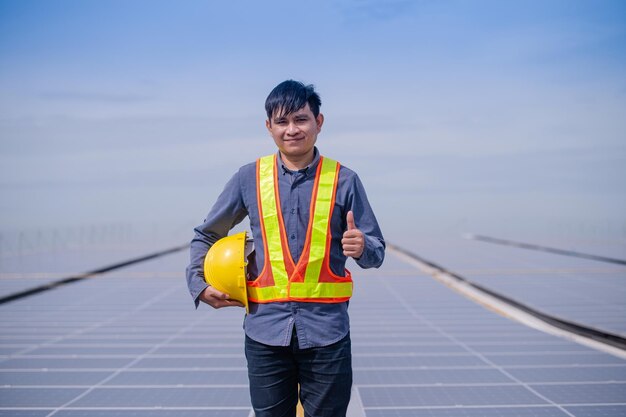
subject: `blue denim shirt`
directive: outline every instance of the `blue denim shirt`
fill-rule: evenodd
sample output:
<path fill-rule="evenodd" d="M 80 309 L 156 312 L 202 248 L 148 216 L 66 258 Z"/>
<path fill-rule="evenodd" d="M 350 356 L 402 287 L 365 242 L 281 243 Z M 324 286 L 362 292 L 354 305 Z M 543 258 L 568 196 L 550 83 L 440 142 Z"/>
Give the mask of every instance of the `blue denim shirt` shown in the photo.
<path fill-rule="evenodd" d="M 348 302 L 334 303 L 292 302 L 274 302 L 265 304 L 250 303 L 250 312 L 245 316 L 244 327 L 246 334 L 255 341 L 274 346 L 289 346 L 294 325 L 300 348 L 327 346 L 345 337 L 349 330 Z M 254 274 L 262 269 L 264 258 L 256 191 L 256 162 L 242 166 L 228 182 L 202 225 L 196 227 L 190 250 L 190 264 L 187 268 L 187 281 L 189 289 L 197 307 L 199 303 L 198 296 L 207 287 L 203 275 L 203 260 L 212 243 L 225 236 L 237 224 L 249 215 L 252 236 L 256 244 L 254 261 L 248 265 L 248 270 Z M 355 262 L 362 268 L 380 267 L 384 258 L 385 242 L 360 180 L 355 172 L 342 165 L 339 173 L 335 205 L 331 221 L 330 269 L 336 274 L 343 276 L 346 261 L 341 244 L 342 235 L 346 228 L 346 216 L 348 211 L 353 210 L 356 226 L 365 235 L 365 246 L 362 256 Z M 291 254 L 296 263 L 299 259 L 305 242 L 311 198 L 316 169 L 319 162 L 319 152 L 315 148 L 315 158 L 309 166 L 297 171 L 291 171 L 282 164 L 279 152 L 278 165 L 278 184 L 282 211 Z"/>

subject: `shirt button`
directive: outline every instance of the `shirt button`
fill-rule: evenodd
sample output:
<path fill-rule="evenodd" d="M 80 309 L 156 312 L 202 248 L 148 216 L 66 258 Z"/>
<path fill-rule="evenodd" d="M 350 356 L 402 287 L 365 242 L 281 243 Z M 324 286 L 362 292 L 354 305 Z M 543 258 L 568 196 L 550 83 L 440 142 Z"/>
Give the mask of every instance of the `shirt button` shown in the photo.
<path fill-rule="evenodd" d="M 293 240 L 295 239 L 295 234 L 293 234 L 289 237 Z"/>
<path fill-rule="evenodd" d="M 291 214 L 295 214 L 296 210 L 297 209 L 293 208 L 291 210 Z"/>

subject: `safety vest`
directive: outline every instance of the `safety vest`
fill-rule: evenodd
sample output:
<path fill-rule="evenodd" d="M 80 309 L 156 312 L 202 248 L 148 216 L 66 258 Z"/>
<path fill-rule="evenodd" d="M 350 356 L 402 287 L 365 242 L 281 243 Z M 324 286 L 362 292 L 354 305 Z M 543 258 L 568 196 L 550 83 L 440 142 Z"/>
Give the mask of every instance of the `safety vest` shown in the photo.
<path fill-rule="evenodd" d="M 264 303 L 283 301 L 295 301 L 336 303 L 346 301 L 352 296 L 352 281 L 350 272 L 345 269 L 345 276 L 338 276 L 332 272 L 329 265 L 331 237 L 330 222 L 334 206 L 340 164 L 328 158 L 321 157 L 317 169 L 312 194 L 306 240 L 299 261 L 295 263 L 290 253 L 280 203 L 276 162 L 276 155 L 270 155 L 257 159 L 257 197 L 264 252 L 264 266 L 258 277 L 253 281 L 248 281 L 248 299 L 253 302 Z"/>

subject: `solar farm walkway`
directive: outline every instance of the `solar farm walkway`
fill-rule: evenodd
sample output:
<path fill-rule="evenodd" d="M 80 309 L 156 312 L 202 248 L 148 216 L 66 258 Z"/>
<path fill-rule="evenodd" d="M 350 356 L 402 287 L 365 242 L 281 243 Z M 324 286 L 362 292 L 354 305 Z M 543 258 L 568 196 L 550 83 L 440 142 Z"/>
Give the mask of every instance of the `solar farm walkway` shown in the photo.
<path fill-rule="evenodd" d="M 37 417 L 189 416 L 246 417 L 251 416 L 244 355 L 241 309 L 193 309 L 182 275 L 187 255 L 183 251 L 0 305 L 0 416 Z M 442 416 L 507 416 L 511 417 L 594 416 L 616 417 L 626 415 L 626 360 L 530 328 L 492 312 L 463 297 L 390 253 L 381 270 L 355 272 L 355 292 L 351 305 L 355 387 L 349 415 L 375 417 Z M 10 278 L 0 280 L 2 287 L 15 287 Z"/>

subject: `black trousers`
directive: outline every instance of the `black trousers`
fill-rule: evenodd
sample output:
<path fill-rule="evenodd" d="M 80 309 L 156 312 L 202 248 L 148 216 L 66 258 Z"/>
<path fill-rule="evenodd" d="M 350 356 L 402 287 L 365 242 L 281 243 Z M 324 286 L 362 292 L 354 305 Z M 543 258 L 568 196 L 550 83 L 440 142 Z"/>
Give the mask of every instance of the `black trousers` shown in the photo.
<path fill-rule="evenodd" d="M 352 382 L 351 346 L 350 335 L 331 345 L 317 348 L 299 349 L 295 331 L 290 346 L 282 347 L 266 345 L 255 341 L 246 336 L 245 345 L 245 352 L 248 364 L 248 372 L 252 405 L 257 417 L 295 417 L 297 404 L 299 395 L 306 417 L 345 417 L 350 397 Z"/>

